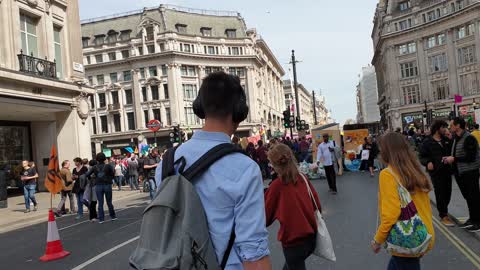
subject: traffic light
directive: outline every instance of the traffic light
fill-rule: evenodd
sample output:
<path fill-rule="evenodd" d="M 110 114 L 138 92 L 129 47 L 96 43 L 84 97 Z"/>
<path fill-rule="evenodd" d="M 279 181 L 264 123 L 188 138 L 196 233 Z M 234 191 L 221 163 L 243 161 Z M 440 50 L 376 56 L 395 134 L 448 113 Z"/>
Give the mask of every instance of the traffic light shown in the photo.
<path fill-rule="evenodd" d="M 297 121 L 295 121 L 297 128 L 297 130 L 301 130 L 301 120 L 299 116 L 297 116 L 295 120 Z"/>
<path fill-rule="evenodd" d="M 429 112 L 425 109 L 424 111 L 423 109 L 423 118 L 426 119 L 427 117 L 427 113 Z"/>
<path fill-rule="evenodd" d="M 179 127 L 173 127 L 173 131 L 169 133 L 171 143 L 181 143 L 182 141 L 181 135 L 181 131 L 180 131 Z"/>
<path fill-rule="evenodd" d="M 293 114 L 292 116 L 289 109 L 288 109 L 283 112 L 284 119 L 283 117 L 283 123 L 285 128 L 294 128 L 295 126 L 295 120 Z"/>
<path fill-rule="evenodd" d="M 307 125 L 305 120 L 301 120 L 299 117 L 297 120 L 298 125 L 297 123 L 297 130 L 300 131 L 307 130 Z"/>

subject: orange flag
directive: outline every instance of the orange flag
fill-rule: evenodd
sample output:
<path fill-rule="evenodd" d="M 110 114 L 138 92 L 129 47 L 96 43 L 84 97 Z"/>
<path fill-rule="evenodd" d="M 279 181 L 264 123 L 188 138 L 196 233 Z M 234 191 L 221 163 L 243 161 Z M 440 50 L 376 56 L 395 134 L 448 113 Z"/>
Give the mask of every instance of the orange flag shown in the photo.
<path fill-rule="evenodd" d="M 49 164 L 48 167 L 48 171 L 47 175 L 45 179 L 45 186 L 50 193 L 55 194 L 59 192 L 63 189 L 63 184 L 61 179 L 59 175 L 59 165 L 56 148 L 55 145 L 52 145 Z"/>

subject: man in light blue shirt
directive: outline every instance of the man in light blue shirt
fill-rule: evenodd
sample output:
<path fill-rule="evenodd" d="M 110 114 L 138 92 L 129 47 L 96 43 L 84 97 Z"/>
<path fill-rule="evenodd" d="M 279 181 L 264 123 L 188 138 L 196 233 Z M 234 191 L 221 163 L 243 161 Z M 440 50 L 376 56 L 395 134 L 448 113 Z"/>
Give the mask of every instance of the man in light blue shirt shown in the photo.
<path fill-rule="evenodd" d="M 195 188 L 201 200 L 206 213 L 209 228 L 210 236 L 214 246 L 219 265 L 227 248 L 232 228 L 235 228 L 236 239 L 225 269 L 230 270 L 271 270 L 268 245 L 268 232 L 266 228 L 262 177 L 258 165 L 246 155 L 236 153 L 225 156 L 208 168 L 194 183 Z M 186 160 L 186 169 L 209 150 L 222 143 L 231 143 L 230 138 L 238 127 L 239 123 L 246 119 L 248 112 L 245 93 L 238 78 L 218 71 L 205 78 L 199 92 L 198 96 L 193 105 L 195 114 L 206 121 L 202 131 L 196 131 L 191 139 L 176 150 L 175 161 L 184 156 Z M 162 164 L 156 168 L 156 183 L 159 188 L 162 180 Z"/>

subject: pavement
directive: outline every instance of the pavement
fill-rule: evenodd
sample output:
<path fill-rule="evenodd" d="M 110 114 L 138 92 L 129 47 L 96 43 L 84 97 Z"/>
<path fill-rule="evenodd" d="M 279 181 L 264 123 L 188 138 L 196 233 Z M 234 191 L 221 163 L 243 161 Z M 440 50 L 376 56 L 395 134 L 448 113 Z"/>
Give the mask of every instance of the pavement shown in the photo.
<path fill-rule="evenodd" d="M 449 213 L 453 220 L 458 225 L 462 224 L 467 221 L 469 216 L 468 209 L 465 199 L 463 197 L 454 177 L 453 176 L 452 192 L 452 196 L 451 201 L 449 205 Z M 436 201 L 435 197 L 434 192 L 430 192 L 430 197 L 433 204 L 436 205 Z M 475 233 L 471 233 L 480 240 L 480 232 Z"/>
<path fill-rule="evenodd" d="M 73 253 L 64 259 L 47 263 L 40 262 L 38 258 L 44 254 L 47 225 L 47 221 L 0 234 L 0 259 L 3 269 L 40 269 L 57 270 L 71 269 L 75 270 L 114 269 L 129 269 L 128 259 L 138 242 L 142 212 L 148 201 L 148 194 L 143 194 L 114 202 L 119 220 L 111 221 L 107 218 L 104 224 L 92 223 L 85 219 L 77 221 L 73 216 L 62 217 L 56 220 L 64 248 Z M 314 180 L 313 184 L 319 195 L 324 213 L 325 219 L 333 241 L 337 259 L 335 263 L 312 256 L 306 260 L 307 269 L 344 270 L 356 269 L 363 270 L 385 270 L 390 256 L 385 252 L 375 255 L 371 251 L 369 245 L 377 226 L 377 204 L 378 178 L 371 178 L 365 173 L 347 173 L 338 179 L 338 195 L 329 195 L 326 180 Z M 422 259 L 423 269 L 448 270 L 471 270 L 480 269 L 480 241 L 464 230 L 457 227 L 445 228 L 435 219 L 436 238 L 434 249 Z M 280 225 L 276 223 L 269 228 L 271 258 L 274 270 L 281 270 L 285 261 L 280 243 L 275 239 Z"/>
<path fill-rule="evenodd" d="M 33 212 L 33 205 L 31 205 L 31 213 L 24 213 L 25 207 L 25 203 L 23 195 L 11 196 L 8 199 L 8 207 L 6 208 L 0 209 L 0 233 L 3 233 L 35 224 L 46 221 L 48 218 L 48 211 L 50 208 L 50 203 L 51 195 L 47 191 L 34 194 L 38 203 L 38 210 Z M 113 196 L 113 200 L 115 201 L 127 199 L 133 197 L 137 197 L 143 195 L 138 191 L 130 191 L 130 188 L 125 187 L 122 191 L 118 191 L 114 187 Z M 54 195 L 52 200 L 54 209 L 59 203 L 61 198 L 59 194 Z M 70 207 L 68 198 L 65 206 L 68 208 Z M 84 212 L 88 213 L 86 207 L 84 207 Z"/>

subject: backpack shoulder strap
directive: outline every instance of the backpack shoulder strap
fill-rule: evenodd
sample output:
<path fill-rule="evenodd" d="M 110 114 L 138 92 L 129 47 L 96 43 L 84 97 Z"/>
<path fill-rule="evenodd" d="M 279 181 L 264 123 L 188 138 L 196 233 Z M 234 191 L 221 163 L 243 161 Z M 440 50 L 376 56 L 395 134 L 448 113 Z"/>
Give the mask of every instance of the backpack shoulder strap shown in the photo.
<path fill-rule="evenodd" d="M 207 169 L 214 163 L 223 157 L 230 154 L 235 153 L 241 153 L 246 154 L 243 150 L 236 148 L 233 144 L 229 143 L 225 143 L 216 146 L 211 149 L 201 157 L 186 170 L 184 171 L 183 176 L 190 181 L 191 181 L 197 176 L 204 172 Z"/>

